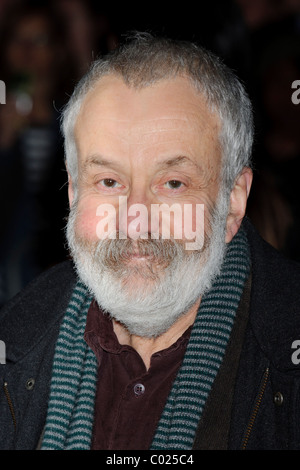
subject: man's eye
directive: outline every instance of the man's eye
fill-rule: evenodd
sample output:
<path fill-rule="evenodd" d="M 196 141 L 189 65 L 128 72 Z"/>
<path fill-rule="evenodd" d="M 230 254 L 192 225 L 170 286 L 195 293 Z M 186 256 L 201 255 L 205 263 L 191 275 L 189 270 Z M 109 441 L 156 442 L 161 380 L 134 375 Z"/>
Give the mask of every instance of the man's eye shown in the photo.
<path fill-rule="evenodd" d="M 167 182 L 163 185 L 169 189 L 178 189 L 184 184 L 180 181 L 176 180 L 171 180 Z"/>
<path fill-rule="evenodd" d="M 101 185 L 107 188 L 115 188 L 120 186 L 120 185 L 116 180 L 108 178 L 104 178 L 106 179 L 102 179 L 100 182 Z"/>

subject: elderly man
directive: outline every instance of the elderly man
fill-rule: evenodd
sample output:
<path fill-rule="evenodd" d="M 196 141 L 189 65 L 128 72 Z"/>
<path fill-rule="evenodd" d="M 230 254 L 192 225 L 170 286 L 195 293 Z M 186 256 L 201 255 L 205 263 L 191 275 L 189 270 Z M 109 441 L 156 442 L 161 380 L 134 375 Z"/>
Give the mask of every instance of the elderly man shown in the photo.
<path fill-rule="evenodd" d="M 1 339 L 6 347 L 6 359 L 1 366 L 2 381 L 0 446 L 4 449 L 181 449 L 273 449 L 300 448 L 299 413 L 300 368 L 298 355 L 300 323 L 299 268 L 285 260 L 261 239 L 244 216 L 252 179 L 250 160 L 252 140 L 252 115 L 249 100 L 237 78 L 212 54 L 192 44 L 156 38 L 142 33 L 111 54 L 95 62 L 86 76 L 80 81 L 63 114 L 66 162 L 69 179 L 70 214 L 67 227 L 67 239 L 73 260 L 54 267 L 36 280 L 5 307 L 1 315 Z"/>

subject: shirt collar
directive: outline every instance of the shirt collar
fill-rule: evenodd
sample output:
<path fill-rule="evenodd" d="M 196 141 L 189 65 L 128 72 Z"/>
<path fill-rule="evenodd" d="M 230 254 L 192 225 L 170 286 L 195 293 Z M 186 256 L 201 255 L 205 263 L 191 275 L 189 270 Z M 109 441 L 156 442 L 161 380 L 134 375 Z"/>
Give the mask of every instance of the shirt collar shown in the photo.
<path fill-rule="evenodd" d="M 104 312 L 99 306 L 95 300 L 93 300 L 88 310 L 86 326 L 84 336 L 85 340 L 95 353 L 99 362 L 103 351 L 104 351 L 114 354 L 118 354 L 127 349 L 132 347 L 128 345 L 121 345 L 118 340 L 113 328 L 113 323 L 111 318 L 108 313 Z M 177 350 L 181 346 L 186 347 L 191 333 L 192 326 L 190 326 L 177 341 L 167 348 L 153 354 L 153 356 L 160 356 L 168 354 L 173 351 Z"/>

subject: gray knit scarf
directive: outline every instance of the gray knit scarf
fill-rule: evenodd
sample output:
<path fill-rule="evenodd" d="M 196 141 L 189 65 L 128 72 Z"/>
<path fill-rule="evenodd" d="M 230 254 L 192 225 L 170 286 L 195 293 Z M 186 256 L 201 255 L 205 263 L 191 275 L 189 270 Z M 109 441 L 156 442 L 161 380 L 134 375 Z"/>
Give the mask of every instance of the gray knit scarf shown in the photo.
<path fill-rule="evenodd" d="M 224 355 L 246 279 L 250 271 L 250 259 L 247 239 L 244 231 L 240 230 L 229 245 L 221 272 L 210 291 L 202 299 L 182 364 L 174 382 L 158 425 L 152 444 L 151 449 L 180 450 L 192 449 L 194 438 L 203 409 Z M 85 286 L 79 280 L 74 290 L 60 329 L 55 351 L 45 431 L 41 449 L 50 450 L 89 450 L 91 445 L 97 376 L 97 362 L 94 354 L 83 339 L 88 309 L 92 300 Z"/>

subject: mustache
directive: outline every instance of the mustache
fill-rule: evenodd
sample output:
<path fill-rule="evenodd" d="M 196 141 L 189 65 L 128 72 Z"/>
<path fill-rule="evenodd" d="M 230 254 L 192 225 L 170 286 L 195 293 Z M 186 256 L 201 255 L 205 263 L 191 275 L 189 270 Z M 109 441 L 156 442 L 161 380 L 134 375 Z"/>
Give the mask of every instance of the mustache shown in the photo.
<path fill-rule="evenodd" d="M 78 263 L 82 263 L 82 257 L 84 258 L 86 254 L 90 260 L 91 265 L 91 269 L 96 269 L 99 275 L 107 271 L 122 280 L 124 286 L 131 282 L 133 276 L 138 279 L 142 278 L 146 281 L 153 282 L 160 282 L 162 274 L 166 275 L 170 274 L 178 265 L 183 264 L 189 259 L 190 261 L 199 262 L 206 244 L 198 251 L 186 251 L 184 240 L 171 238 L 165 239 L 158 232 L 152 240 L 148 233 L 148 238 L 137 238 L 139 239 L 126 238 L 122 232 L 115 233 L 113 238 L 91 240 L 79 235 L 74 226 L 74 220 L 69 219 L 67 230 L 68 245 L 72 256 Z M 142 257 L 143 259 L 137 262 L 133 262 L 135 257 Z"/>
<path fill-rule="evenodd" d="M 193 259 L 198 262 L 207 245 L 206 243 L 200 251 L 186 251 L 184 247 L 185 245 L 184 241 L 171 238 L 164 239 L 160 236 L 156 239 L 145 238 L 133 239 L 128 238 L 124 239 L 120 238 L 120 233 L 118 233 L 115 239 L 107 239 L 99 241 L 95 246 L 94 257 L 95 262 L 101 264 L 104 269 L 108 269 L 124 279 L 129 274 L 135 274 L 149 280 L 159 279 L 160 273 L 165 270 L 172 269 L 176 264 L 181 263 L 186 259 Z M 130 264 L 130 261 L 138 256 L 144 258 L 142 264 Z"/>
<path fill-rule="evenodd" d="M 126 238 L 122 232 L 114 233 L 114 238 L 109 238 L 91 241 L 79 236 L 72 229 L 72 241 L 71 246 L 75 242 L 77 246 L 83 253 L 88 251 L 92 257 L 94 263 L 101 269 L 113 272 L 119 277 L 134 274 L 151 279 L 156 279 L 160 271 L 170 267 L 176 263 L 183 261 L 187 257 L 198 258 L 205 248 L 206 243 L 199 252 L 185 250 L 183 241 L 171 238 L 166 239 L 162 238 L 160 234 L 157 234 L 155 239 L 151 239 L 149 234 L 148 238 L 137 238 L 139 239 Z M 143 262 L 139 264 L 129 262 L 136 257 L 144 257 Z M 72 247 L 70 246 L 72 252 Z"/>
<path fill-rule="evenodd" d="M 129 238 L 123 239 L 117 237 L 114 239 L 106 239 L 97 243 L 94 253 L 94 261 L 102 266 L 102 268 L 107 270 L 122 278 L 124 283 L 127 283 L 126 279 L 133 275 L 148 281 L 158 280 L 162 271 L 181 261 L 185 255 L 183 244 L 171 239 L 136 239 L 134 240 Z M 129 263 L 136 257 L 143 257 L 143 263 Z"/>
<path fill-rule="evenodd" d="M 115 239 L 107 239 L 97 242 L 94 253 L 96 258 L 101 257 L 106 260 L 106 263 L 113 264 L 119 264 L 124 263 L 134 257 L 144 257 L 149 261 L 155 262 L 157 260 L 169 264 L 174 258 L 183 254 L 184 250 L 183 244 L 173 239 L 164 239 L 160 238 L 156 239 L 145 238 L 145 239 L 140 238 L 136 239 L 126 238 L 127 239 L 122 238 L 122 233 L 117 232 Z"/>

